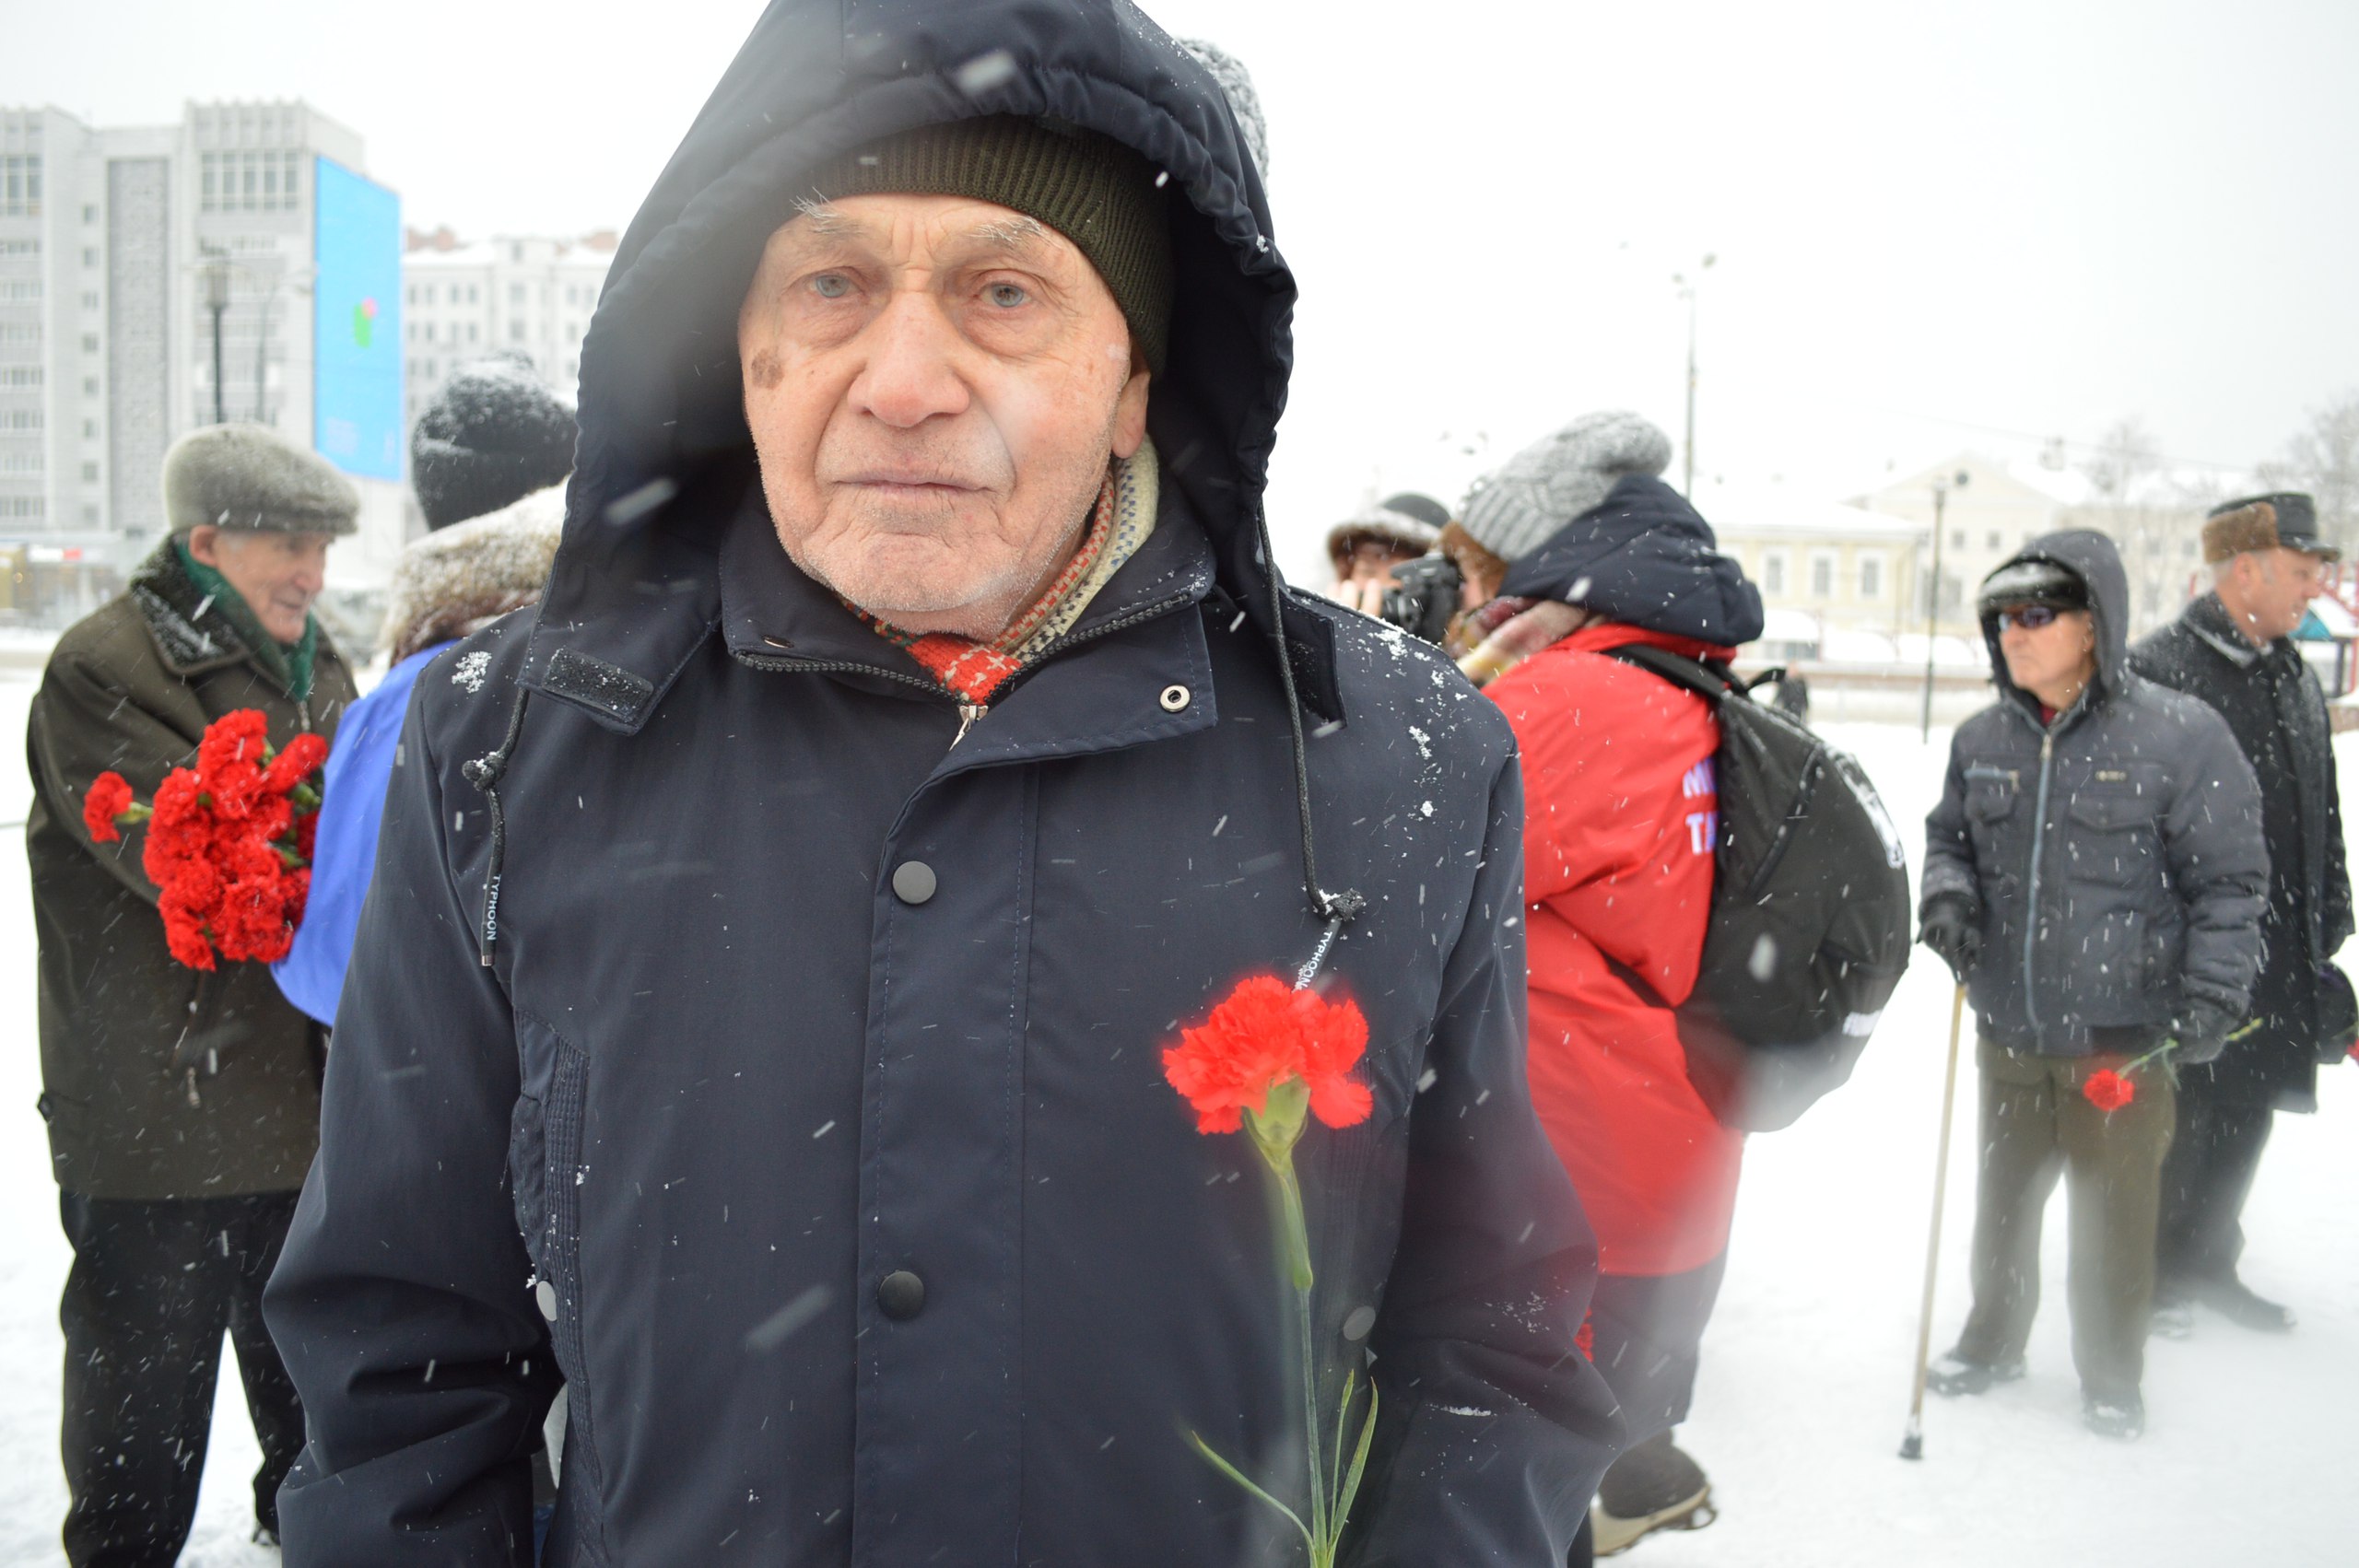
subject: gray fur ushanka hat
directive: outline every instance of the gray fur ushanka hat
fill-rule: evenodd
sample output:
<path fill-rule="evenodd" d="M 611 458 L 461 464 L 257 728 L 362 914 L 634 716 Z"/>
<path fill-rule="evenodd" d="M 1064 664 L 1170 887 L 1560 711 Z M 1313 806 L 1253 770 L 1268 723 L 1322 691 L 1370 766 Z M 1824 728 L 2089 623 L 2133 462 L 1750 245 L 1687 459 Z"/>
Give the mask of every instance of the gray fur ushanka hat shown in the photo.
<path fill-rule="evenodd" d="M 355 487 L 324 459 L 258 424 L 234 423 L 203 427 L 182 437 L 167 452 L 161 468 L 167 525 L 176 533 L 206 524 L 234 531 L 349 534 L 357 531 L 359 497 Z"/>

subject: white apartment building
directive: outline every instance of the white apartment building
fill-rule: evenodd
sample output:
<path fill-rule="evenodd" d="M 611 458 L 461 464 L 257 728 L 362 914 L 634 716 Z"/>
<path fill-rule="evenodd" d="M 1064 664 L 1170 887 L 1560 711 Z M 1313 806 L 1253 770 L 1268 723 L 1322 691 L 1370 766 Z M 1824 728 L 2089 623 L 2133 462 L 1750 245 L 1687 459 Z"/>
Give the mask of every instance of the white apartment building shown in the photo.
<path fill-rule="evenodd" d="M 429 235 L 411 231 L 403 266 L 407 366 L 405 386 L 406 425 L 412 427 L 457 367 L 499 349 L 523 352 L 542 378 L 570 398 L 578 383 L 581 345 L 616 248 L 616 235 L 604 231 L 575 240 L 506 235 L 463 244 L 446 228 Z"/>
<path fill-rule="evenodd" d="M 261 421 L 310 446 L 323 413 L 316 405 L 320 289 L 337 286 L 320 277 L 318 183 L 363 174 L 363 143 L 356 134 L 300 101 L 191 103 L 176 125 L 95 129 L 55 108 L 0 109 L 0 617 L 60 626 L 110 596 L 163 531 L 160 460 L 175 437 L 217 418 Z M 403 539 L 398 468 L 390 478 L 354 477 L 363 495 L 362 534 L 331 555 L 331 585 L 358 590 L 381 581 Z M 383 326 L 399 354 L 399 299 L 387 298 Z M 368 321 L 351 326 L 364 348 L 377 311 L 372 298 Z"/>

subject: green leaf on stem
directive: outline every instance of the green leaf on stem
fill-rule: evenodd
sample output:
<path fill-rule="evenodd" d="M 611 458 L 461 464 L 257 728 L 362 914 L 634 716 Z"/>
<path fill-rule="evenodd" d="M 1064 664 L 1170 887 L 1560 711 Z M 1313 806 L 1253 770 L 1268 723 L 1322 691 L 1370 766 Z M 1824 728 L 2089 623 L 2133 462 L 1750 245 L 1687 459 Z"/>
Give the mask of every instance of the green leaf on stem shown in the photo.
<path fill-rule="evenodd" d="M 1320 1543 L 1315 1540 L 1310 1530 L 1293 1511 L 1246 1476 L 1208 1445 L 1194 1431 L 1189 1430 L 1186 1434 L 1189 1442 L 1200 1454 L 1221 1472 L 1251 1494 L 1280 1513 L 1300 1531 L 1308 1545 L 1316 1552 Z"/>

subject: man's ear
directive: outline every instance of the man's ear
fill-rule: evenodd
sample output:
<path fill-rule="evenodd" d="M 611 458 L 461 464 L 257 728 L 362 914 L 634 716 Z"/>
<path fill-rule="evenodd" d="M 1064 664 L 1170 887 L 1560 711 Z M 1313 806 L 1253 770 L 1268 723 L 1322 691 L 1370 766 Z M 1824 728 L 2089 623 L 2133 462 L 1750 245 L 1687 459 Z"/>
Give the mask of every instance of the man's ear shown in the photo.
<path fill-rule="evenodd" d="M 1125 461 L 1136 453 L 1145 438 L 1150 374 L 1141 355 L 1133 348 L 1129 377 L 1119 394 L 1116 405 L 1111 452 L 1115 458 Z"/>
<path fill-rule="evenodd" d="M 217 569 L 220 563 L 220 530 L 217 525 L 200 524 L 192 529 L 187 537 L 187 548 L 192 558 L 202 564 Z"/>

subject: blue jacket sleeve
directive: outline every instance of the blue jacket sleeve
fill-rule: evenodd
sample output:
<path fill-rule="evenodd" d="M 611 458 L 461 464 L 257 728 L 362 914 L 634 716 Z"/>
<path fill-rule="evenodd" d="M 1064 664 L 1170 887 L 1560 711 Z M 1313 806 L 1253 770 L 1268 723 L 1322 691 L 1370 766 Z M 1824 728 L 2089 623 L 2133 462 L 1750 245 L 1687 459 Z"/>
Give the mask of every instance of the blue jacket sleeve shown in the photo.
<path fill-rule="evenodd" d="M 1538 1125 L 1526 1082 L 1526 979 L 1521 888 L 1522 790 L 1518 766 L 1510 761 L 1494 789 L 1483 864 L 1461 932 L 1446 967 L 1441 1004 L 1426 1062 L 1433 1078 L 1414 1106 L 1402 1236 L 1372 1344 L 1382 1410 L 1368 1501 L 1344 1538 L 1356 1568 L 1562 1563 L 1597 1484 L 1624 1435 L 1613 1396 L 1577 1346 L 1598 1268 L 1595 1244 L 1569 1180 Z"/>
<path fill-rule="evenodd" d="M 378 686 L 346 709 L 323 778 L 323 795 L 304 917 L 288 954 L 271 965 L 273 977 L 286 1000 L 315 1020 L 332 1028 L 375 863 L 380 825 L 408 701 L 421 669 L 440 649 L 417 653 L 391 670 Z"/>
<path fill-rule="evenodd" d="M 452 810 L 414 703 L 392 779 L 376 869 L 324 1083 L 322 1143 L 264 1303 L 267 1320 L 305 1406 L 309 1442 L 280 1495 L 281 1532 L 288 1568 L 370 1568 L 394 1563 L 525 1568 L 532 1553 L 529 1456 L 558 1380 L 546 1329 L 528 1288 L 532 1270 L 514 1217 L 506 1159 L 520 1077 L 511 1012 L 492 970 L 481 966 L 444 837 Z"/>

